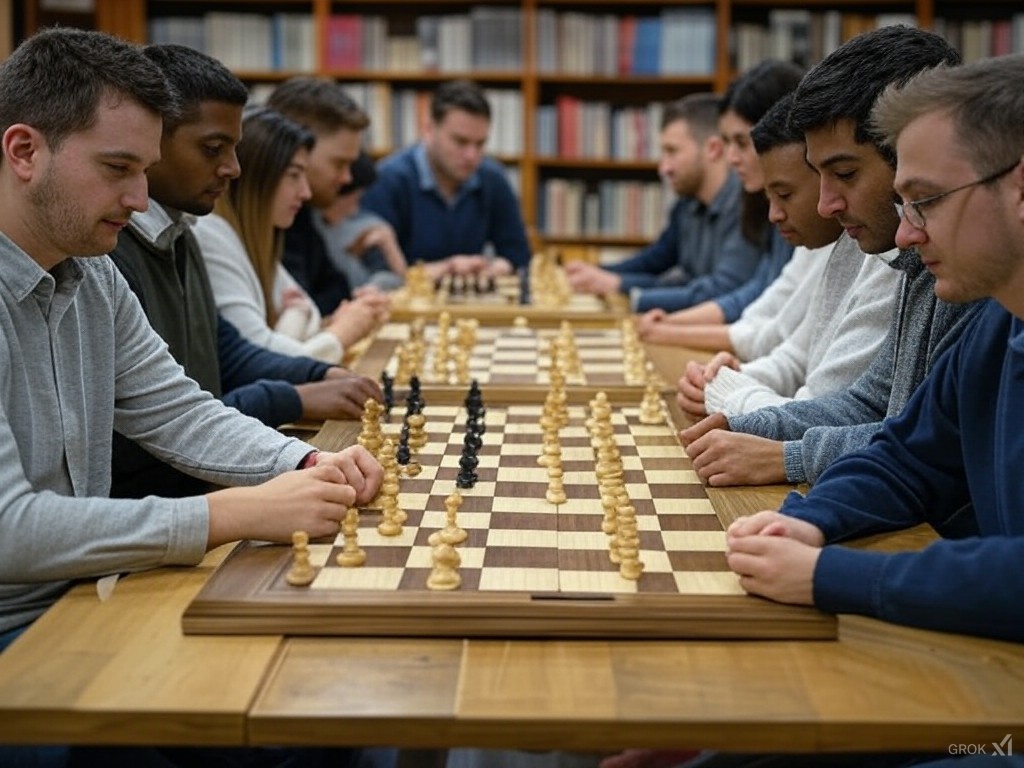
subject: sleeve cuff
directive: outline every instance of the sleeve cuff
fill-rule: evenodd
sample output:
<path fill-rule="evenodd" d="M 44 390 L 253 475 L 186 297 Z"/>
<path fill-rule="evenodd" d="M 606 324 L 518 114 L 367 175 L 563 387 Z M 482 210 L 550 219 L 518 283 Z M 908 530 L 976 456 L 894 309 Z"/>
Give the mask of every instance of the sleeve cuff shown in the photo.
<path fill-rule="evenodd" d="M 784 465 L 787 481 L 791 483 L 804 483 L 809 481 L 804 467 L 802 455 L 802 441 L 784 441 L 783 445 L 784 455 Z"/>
<path fill-rule="evenodd" d="M 879 587 L 887 557 L 886 553 L 855 549 L 838 545 L 833 545 L 822 548 L 813 576 L 813 603 L 821 610 L 832 613 L 852 613 L 879 617 L 880 600 Z"/>

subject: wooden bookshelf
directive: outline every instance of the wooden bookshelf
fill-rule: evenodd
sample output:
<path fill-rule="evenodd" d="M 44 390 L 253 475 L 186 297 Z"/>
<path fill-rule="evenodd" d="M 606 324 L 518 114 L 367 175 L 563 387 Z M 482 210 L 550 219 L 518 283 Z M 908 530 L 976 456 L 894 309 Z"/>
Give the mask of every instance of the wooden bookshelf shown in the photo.
<path fill-rule="evenodd" d="M 591 188 L 603 178 L 656 182 L 658 113 L 646 114 L 646 133 L 636 146 L 614 148 L 610 134 L 622 137 L 620 112 L 644 109 L 701 90 L 723 91 L 736 73 L 757 58 L 792 52 L 809 65 L 832 45 L 882 19 L 911 18 L 921 27 L 936 29 L 973 56 L 995 53 L 1007 43 L 1024 51 L 1024 17 L 1018 0 L 979 0 L 969 5 L 951 0 L 576 0 L 94 0 L 94 11 L 76 20 L 133 41 L 148 42 L 153 19 L 203 16 L 209 13 L 232 13 L 267 17 L 302 16 L 311 46 L 305 67 L 232 67 L 245 82 L 265 88 L 302 71 L 335 78 L 353 87 L 369 85 L 390 101 L 405 91 L 429 92 L 441 81 L 459 76 L 470 76 L 492 91 L 515 93 L 521 100 L 513 128 L 519 150 L 498 149 L 495 154 L 514 171 L 527 226 L 545 242 L 547 233 L 537 229 L 545 183 L 556 179 Z M 420 19 L 478 18 L 497 9 L 518 13 L 517 61 L 494 68 L 469 65 L 453 71 L 424 65 Z M 380 20 L 387 29 L 383 57 L 403 55 L 401 66 L 337 66 L 326 59 L 333 16 Z M 623 51 L 621 42 L 611 51 L 612 32 L 622 38 L 626 25 L 635 23 L 649 34 L 658 27 L 667 50 L 657 62 L 645 61 L 644 66 Z M 564 117 L 575 103 L 588 115 L 576 138 L 591 144 L 576 151 L 562 151 Z M 52 20 L 42 0 L 28 0 L 23 14 L 25 34 Z M 409 134 L 408 127 L 398 134 L 389 126 L 371 147 L 376 157 L 384 155 Z M 643 242 L 634 234 L 616 235 L 581 235 L 580 242 L 593 244 Z M 701 62 L 679 60 L 679 51 L 697 47 Z M 699 40 L 687 39 L 683 30 L 697 27 L 708 30 Z M 592 132 L 595 114 L 609 124 Z M 565 242 L 565 235 L 550 237 L 551 242 Z M 429 63 L 446 51 L 433 50 Z M 640 119 L 630 113 L 627 124 Z"/>

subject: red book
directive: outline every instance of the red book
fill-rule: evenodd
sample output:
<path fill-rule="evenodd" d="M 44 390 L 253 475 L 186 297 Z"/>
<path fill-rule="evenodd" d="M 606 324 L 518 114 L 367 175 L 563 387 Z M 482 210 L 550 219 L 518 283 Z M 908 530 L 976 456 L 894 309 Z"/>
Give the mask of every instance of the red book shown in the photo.
<path fill-rule="evenodd" d="M 362 42 L 362 20 L 360 16 L 347 14 L 336 14 L 328 17 L 325 24 L 324 47 L 324 67 L 329 70 L 359 70 L 363 68 Z"/>
<path fill-rule="evenodd" d="M 618 74 L 627 75 L 633 73 L 633 55 L 636 33 L 636 16 L 624 16 L 619 19 L 618 40 Z"/>

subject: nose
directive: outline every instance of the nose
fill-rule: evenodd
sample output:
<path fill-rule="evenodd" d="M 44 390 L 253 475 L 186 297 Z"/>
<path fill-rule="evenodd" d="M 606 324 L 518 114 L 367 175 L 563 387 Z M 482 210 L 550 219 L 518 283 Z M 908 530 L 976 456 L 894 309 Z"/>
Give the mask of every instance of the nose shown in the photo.
<path fill-rule="evenodd" d="M 732 142 L 730 142 L 725 145 L 725 159 L 728 164 L 734 167 L 739 167 L 741 158 L 741 154 L 736 144 Z"/>
<path fill-rule="evenodd" d="M 128 188 L 122 197 L 121 202 L 122 206 L 129 210 L 143 212 L 148 210 L 148 183 L 147 178 L 144 173 L 132 179 Z"/>
<path fill-rule="evenodd" d="M 846 207 L 844 198 L 834 189 L 832 188 L 827 179 L 823 176 L 820 183 L 817 210 L 820 216 L 824 218 L 831 218 L 844 211 Z"/>
<path fill-rule="evenodd" d="M 338 177 L 336 181 L 338 186 L 343 186 L 349 184 L 353 178 L 351 172 L 351 165 L 347 163 L 339 169 Z"/>
<path fill-rule="evenodd" d="M 918 246 L 927 242 L 928 238 L 925 230 L 915 227 L 906 219 L 901 217 L 898 226 L 895 237 L 895 243 L 899 248 L 904 249 Z"/>
<path fill-rule="evenodd" d="M 221 167 L 220 172 L 221 176 L 228 179 L 235 179 L 239 177 L 241 172 L 240 165 L 236 153 L 232 150 Z"/>
<path fill-rule="evenodd" d="M 769 210 L 768 217 L 771 224 L 778 224 L 786 220 L 787 216 L 783 208 L 773 201 L 769 201 Z"/>
<path fill-rule="evenodd" d="M 309 184 L 308 178 L 303 177 L 302 183 L 300 189 L 300 199 L 303 201 L 309 200 L 312 196 L 311 188 Z"/>

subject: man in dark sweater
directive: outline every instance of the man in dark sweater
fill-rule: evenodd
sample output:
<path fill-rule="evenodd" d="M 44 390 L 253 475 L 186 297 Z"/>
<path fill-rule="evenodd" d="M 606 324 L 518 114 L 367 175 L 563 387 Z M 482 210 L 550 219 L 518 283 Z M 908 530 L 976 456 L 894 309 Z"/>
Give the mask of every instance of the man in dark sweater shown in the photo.
<path fill-rule="evenodd" d="M 371 380 L 308 358 L 286 356 L 252 345 L 217 314 L 204 262 L 189 225 L 189 217 L 209 213 L 216 199 L 240 172 L 234 148 L 240 138 L 242 109 L 248 96 L 244 85 L 216 60 L 183 46 L 161 45 L 147 47 L 145 55 L 159 65 L 180 95 L 184 107 L 182 122 L 164 126 L 160 162 L 147 171 L 150 198 L 148 211 L 135 213 L 110 255 L 138 297 L 149 320 L 189 376 L 226 403 L 272 427 L 300 419 L 351 418 L 359 415 L 366 398 L 380 398 L 379 388 Z M 201 482 L 178 472 L 123 437 L 114 434 L 112 496 L 137 497 L 146 495 L 181 496 L 202 492 Z"/>

